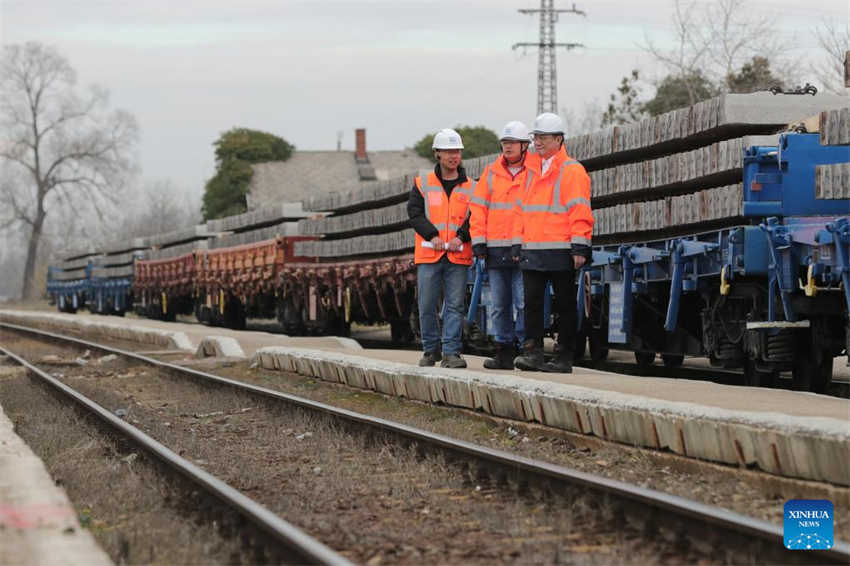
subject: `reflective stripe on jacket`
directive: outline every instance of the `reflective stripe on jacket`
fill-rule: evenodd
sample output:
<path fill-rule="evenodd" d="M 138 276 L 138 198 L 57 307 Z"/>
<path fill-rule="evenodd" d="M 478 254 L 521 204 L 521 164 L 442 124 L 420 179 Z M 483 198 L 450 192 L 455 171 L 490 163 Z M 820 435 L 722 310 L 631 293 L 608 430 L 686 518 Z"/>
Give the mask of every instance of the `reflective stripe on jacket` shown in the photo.
<path fill-rule="evenodd" d="M 541 174 L 542 158 L 535 154 L 526 161 L 531 179 L 527 191 L 515 202 L 519 220 L 515 231 L 522 246 L 520 267 L 527 270 L 556 271 L 573 269 L 571 247 L 581 248 L 581 255 L 588 255 L 593 225 L 590 198 L 590 179 L 582 165 L 568 156 L 562 146 L 545 174 Z"/>
<path fill-rule="evenodd" d="M 415 184 L 420 191 L 424 200 L 426 217 L 438 230 L 440 238 L 446 243 L 455 237 L 469 214 L 469 203 L 473 190 L 473 180 L 469 179 L 462 184 L 456 185 L 448 198 L 438 176 L 432 171 L 423 170 L 415 180 Z M 433 263 L 437 261 L 446 253 L 452 263 L 467 265 L 472 265 L 472 246 L 468 243 L 464 243 L 461 252 L 450 252 L 423 247 L 426 240 L 416 232 L 415 240 L 414 263 Z"/>
<path fill-rule="evenodd" d="M 517 216 L 521 213 L 514 204 L 527 189 L 527 169 L 523 164 L 523 168 L 514 178 L 505 167 L 504 157 L 499 157 L 496 161 L 486 166 L 476 186 L 470 204 L 471 217 L 470 222 L 470 235 L 473 246 L 486 244 L 488 265 L 495 267 L 500 265 L 515 266 L 510 256 L 511 246 L 519 242 L 516 237 Z"/>

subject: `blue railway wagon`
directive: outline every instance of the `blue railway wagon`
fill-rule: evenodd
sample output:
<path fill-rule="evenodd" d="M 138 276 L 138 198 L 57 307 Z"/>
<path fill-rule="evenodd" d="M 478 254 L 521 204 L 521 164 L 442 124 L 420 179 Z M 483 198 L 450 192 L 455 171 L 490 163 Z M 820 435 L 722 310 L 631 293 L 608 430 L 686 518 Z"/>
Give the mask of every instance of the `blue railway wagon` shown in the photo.
<path fill-rule="evenodd" d="M 117 276 L 99 276 L 96 269 L 94 274 L 88 279 L 88 308 L 92 313 L 101 314 L 109 314 L 119 316 L 123 316 L 133 303 L 132 294 L 133 275 Z"/>
<path fill-rule="evenodd" d="M 48 297 L 51 304 L 56 304 L 58 311 L 73 314 L 79 309 L 86 306 L 90 290 L 89 282 L 92 266 L 89 261 L 83 270 L 78 270 L 80 276 L 71 277 L 60 269 L 52 266 L 48 267 L 47 288 Z"/>
<path fill-rule="evenodd" d="M 667 366 L 681 365 L 685 355 L 707 356 L 713 365 L 742 369 L 750 385 L 770 385 L 782 371 L 792 371 L 795 388 L 822 391 L 831 383 L 833 358 L 850 350 L 850 256 L 850 203 L 846 179 L 836 181 L 837 190 L 824 196 L 819 168 L 850 162 L 850 146 L 822 146 L 817 134 L 783 133 L 777 146 L 756 146 L 745 149 L 743 183 L 743 222 L 736 226 L 646 241 L 594 247 L 592 264 L 580 272 L 578 289 L 580 325 L 589 337 L 591 357 L 602 360 L 610 348 L 633 349 L 638 364 L 649 365 L 659 353 Z"/>

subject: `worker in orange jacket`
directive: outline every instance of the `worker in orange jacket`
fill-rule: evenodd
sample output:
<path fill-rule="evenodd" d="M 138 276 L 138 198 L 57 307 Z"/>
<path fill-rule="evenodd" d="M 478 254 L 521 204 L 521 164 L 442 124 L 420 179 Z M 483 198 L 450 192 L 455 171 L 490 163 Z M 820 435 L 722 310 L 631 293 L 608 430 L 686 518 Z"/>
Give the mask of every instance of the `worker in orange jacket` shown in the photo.
<path fill-rule="evenodd" d="M 496 348 L 495 357 L 484 360 L 484 367 L 488 369 L 513 369 L 517 339 L 521 345 L 525 340 L 524 319 L 524 296 L 519 259 L 511 254 L 518 213 L 515 203 L 526 189 L 527 170 L 525 165 L 530 139 L 528 126 L 518 121 L 512 121 L 505 125 L 500 136 L 501 156 L 485 167 L 475 189 L 470 205 L 470 232 L 474 255 L 486 263 L 490 289 L 490 309 Z"/>
<path fill-rule="evenodd" d="M 532 133 L 535 151 L 526 161 L 530 178 L 528 189 L 517 203 L 518 221 L 515 231 L 522 246 L 515 246 L 513 253 L 521 256 L 520 265 L 522 270 L 525 296 L 526 336 L 522 355 L 514 359 L 518 369 L 566 373 L 571 373 L 577 334 L 576 273 L 591 257 L 591 237 L 594 220 L 591 212 L 590 193 L 590 180 L 583 166 L 567 154 L 564 145 L 564 128 L 560 117 L 551 113 L 542 113 L 535 121 Z M 544 309 L 544 297 L 546 286 L 551 281 L 555 295 L 555 307 L 559 320 L 557 341 L 560 346 L 555 361 L 546 364 L 543 357 Z"/>
<path fill-rule="evenodd" d="M 443 129 L 435 135 L 432 146 L 437 163 L 433 171 L 425 170 L 416 178 L 408 200 L 408 214 L 415 233 L 414 261 L 417 266 L 417 291 L 421 336 L 424 353 L 419 362 L 419 366 L 434 366 L 437 361 L 445 368 L 466 368 L 466 361 L 460 356 L 462 345 L 462 327 L 468 268 L 473 262 L 469 231 L 469 203 L 474 187 L 474 180 L 469 178 L 461 164 L 463 144 L 460 135 L 453 129 Z M 441 338 L 438 314 L 441 294 L 444 302 Z"/>

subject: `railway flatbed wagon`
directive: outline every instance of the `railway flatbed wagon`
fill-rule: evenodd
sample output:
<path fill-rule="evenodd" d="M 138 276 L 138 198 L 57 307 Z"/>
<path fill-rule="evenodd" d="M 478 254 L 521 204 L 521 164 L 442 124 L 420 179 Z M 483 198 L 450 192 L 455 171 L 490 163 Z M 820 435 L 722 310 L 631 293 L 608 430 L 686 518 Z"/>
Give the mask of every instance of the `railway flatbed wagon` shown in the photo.
<path fill-rule="evenodd" d="M 161 259 L 138 260 L 135 262 L 133 288 L 135 302 L 138 313 L 147 317 L 173 321 L 177 314 L 191 314 L 193 310 L 193 300 L 195 281 L 196 251 L 173 257 Z"/>
<path fill-rule="evenodd" d="M 289 261 L 297 260 L 303 262 L 307 259 L 294 257 L 294 242 L 314 238 L 278 237 L 271 239 L 218 249 L 198 250 L 195 257 L 195 315 L 201 322 L 238 329 L 245 328 L 246 317 L 263 318 L 273 318 L 277 317 L 280 275 Z"/>
<path fill-rule="evenodd" d="M 63 270 L 51 267 L 48 272 L 47 291 L 50 302 L 56 305 L 59 312 L 74 314 L 77 310 L 86 306 L 90 289 L 89 284 L 89 277 L 91 265 L 87 264 L 82 267 L 70 270 Z"/>
<path fill-rule="evenodd" d="M 685 355 L 707 356 L 713 365 L 743 369 L 751 385 L 769 385 L 784 371 L 792 372 L 795 388 L 824 392 L 831 381 L 834 357 L 850 351 L 850 145 L 822 145 L 818 134 L 789 133 L 781 135 L 776 145 L 748 147 L 743 155 L 743 184 L 714 205 L 725 209 L 719 219 L 727 225 L 717 229 L 709 229 L 716 218 L 710 202 L 697 198 L 678 209 L 687 211 L 689 227 L 674 236 L 637 238 L 595 247 L 591 266 L 583 270 L 579 282 L 579 311 L 590 339 L 591 357 L 604 359 L 609 348 L 633 349 L 638 364 L 649 365 L 660 353 L 666 365 L 680 365 Z M 638 218 L 643 203 L 630 204 L 626 218 Z"/>
<path fill-rule="evenodd" d="M 288 333 L 299 334 L 303 333 L 348 335 L 351 323 L 368 324 L 390 323 L 394 342 L 408 343 L 414 338 L 413 329 L 418 327 L 415 310 L 416 274 L 412 253 L 398 255 L 316 263 L 288 263 L 281 274 L 279 320 Z"/>
<path fill-rule="evenodd" d="M 92 313 L 122 316 L 133 306 L 133 297 L 132 293 L 134 270 L 132 265 L 116 267 L 93 267 L 88 284 L 89 290 L 88 308 Z"/>

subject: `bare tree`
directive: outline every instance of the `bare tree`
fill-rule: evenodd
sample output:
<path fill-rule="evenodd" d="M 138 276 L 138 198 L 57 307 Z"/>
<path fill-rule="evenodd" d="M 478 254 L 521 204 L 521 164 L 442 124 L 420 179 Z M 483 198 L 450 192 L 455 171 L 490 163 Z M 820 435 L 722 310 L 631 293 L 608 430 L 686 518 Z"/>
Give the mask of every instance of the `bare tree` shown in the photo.
<path fill-rule="evenodd" d="M 788 48 L 783 45 L 783 37 L 779 34 L 775 17 L 763 11 L 750 9 L 745 0 L 720 0 L 708 4 L 704 13 L 703 41 L 706 46 L 709 65 L 708 75 L 720 83 L 727 83 L 729 77 L 754 57 L 759 56 L 771 61 L 775 70 L 779 70 L 781 59 L 787 56 Z"/>
<path fill-rule="evenodd" d="M 200 204 L 200 195 L 193 195 L 180 191 L 171 180 L 164 179 L 148 182 L 140 192 L 139 201 L 133 208 L 133 212 L 124 219 L 122 233 L 127 237 L 143 237 L 185 228 L 201 223 Z"/>
<path fill-rule="evenodd" d="M 702 76 L 707 78 L 723 91 L 728 91 L 728 78 L 756 55 L 769 60 L 775 72 L 787 82 L 793 82 L 795 69 L 799 66 L 799 61 L 791 58 L 792 43 L 784 39 L 778 31 L 775 18 L 768 13 L 751 8 L 745 0 L 716 0 L 703 5 L 695 1 L 673 0 L 673 12 L 672 19 L 675 47 L 671 49 L 662 49 L 646 35 L 642 47 L 667 69 L 668 73 L 683 80 L 692 104 L 699 101 L 698 94 Z"/>
<path fill-rule="evenodd" d="M 565 107 L 561 107 L 561 115 L 564 120 L 567 131 L 567 137 L 572 137 L 593 132 L 600 129 L 603 110 L 602 104 L 596 99 L 584 100 L 578 109 Z"/>
<path fill-rule="evenodd" d="M 850 90 L 844 86 L 844 75 L 845 57 L 850 47 L 850 23 L 845 22 L 843 27 L 830 20 L 823 20 L 816 30 L 818 43 L 823 51 L 823 59 L 813 65 L 815 74 L 825 90 L 837 94 L 847 94 Z"/>
<path fill-rule="evenodd" d="M 0 227 L 22 226 L 29 232 L 22 290 L 24 297 L 34 296 L 33 277 L 39 244 L 51 206 L 67 207 L 76 212 L 90 206 L 101 218 L 109 203 L 116 203 L 120 188 L 127 176 L 134 168 L 131 154 L 138 135 L 136 122 L 132 116 L 122 111 L 108 112 L 107 92 L 93 87 L 87 95 L 80 95 L 76 88 L 76 75 L 67 60 L 53 48 L 32 42 L 22 45 L 4 46 L 0 66 L 0 123 L 5 140 L 0 140 L 0 159 L 18 170 L 26 181 L 15 185 L 0 187 L 5 218 L 0 218 Z"/>
<path fill-rule="evenodd" d="M 670 74 L 683 79 L 683 84 L 687 90 L 690 106 L 699 101 L 697 85 L 689 78 L 702 76 L 709 47 L 705 40 L 705 34 L 700 31 L 699 18 L 696 2 L 684 2 L 680 0 L 673 0 L 673 12 L 672 19 L 675 47 L 667 50 L 661 48 L 646 34 L 642 48 L 646 51 L 665 67 Z"/>

